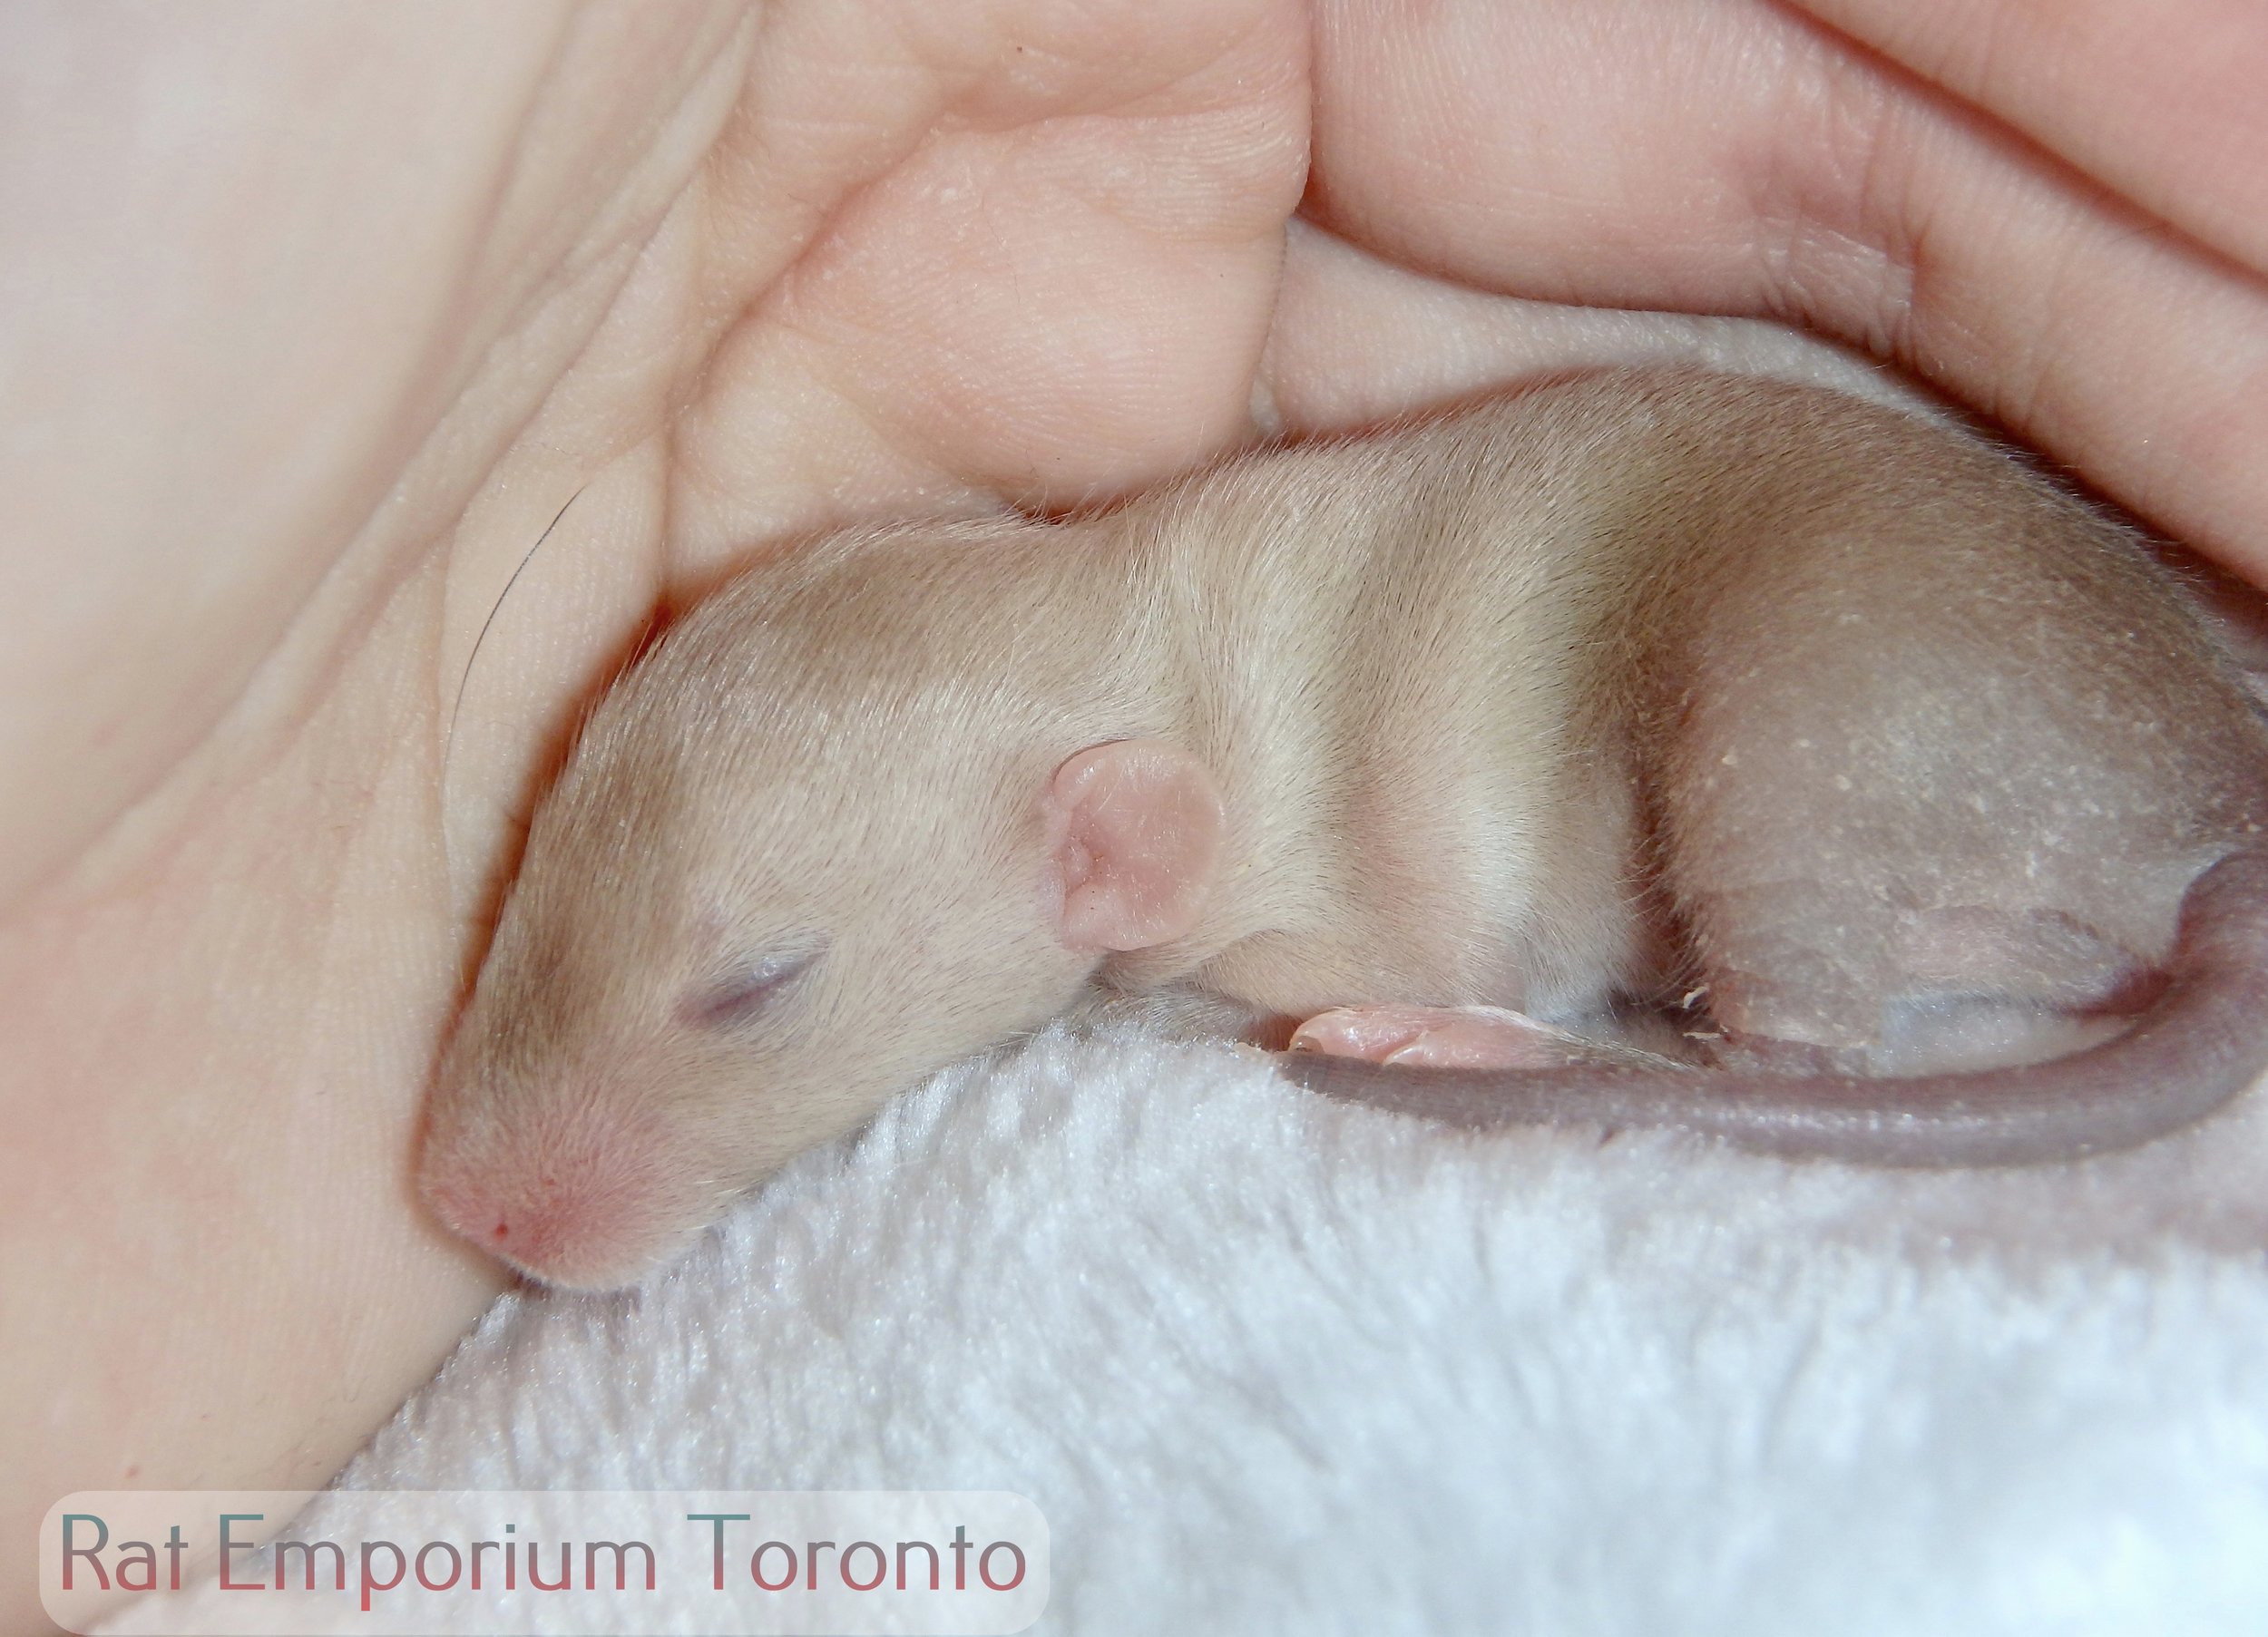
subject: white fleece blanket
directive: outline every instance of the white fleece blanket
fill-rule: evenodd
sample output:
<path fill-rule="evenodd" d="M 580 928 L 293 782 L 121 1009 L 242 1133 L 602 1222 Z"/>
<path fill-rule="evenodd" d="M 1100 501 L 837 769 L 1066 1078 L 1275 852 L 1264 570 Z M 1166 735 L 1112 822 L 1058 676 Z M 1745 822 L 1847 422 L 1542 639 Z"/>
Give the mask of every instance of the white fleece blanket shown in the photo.
<path fill-rule="evenodd" d="M 1002 1488 L 1031 1497 L 1052 1531 L 1051 1632 L 1736 1634 L 2230 1633 L 2268 1630 L 2268 1121 L 2257 1096 L 2211 1125 L 2136 1155 L 2038 1172 L 1899 1175 L 1753 1159 L 1674 1136 L 1522 1132 L 1475 1138 L 1309 1097 L 1227 1049 L 1050 1035 L 1003 1060 L 960 1068 L 898 1103 L 860 1138 L 807 1156 L 710 1236 L 689 1263 L 623 1298 L 507 1297 L 346 1476 L 347 1486 L 396 1488 Z"/>

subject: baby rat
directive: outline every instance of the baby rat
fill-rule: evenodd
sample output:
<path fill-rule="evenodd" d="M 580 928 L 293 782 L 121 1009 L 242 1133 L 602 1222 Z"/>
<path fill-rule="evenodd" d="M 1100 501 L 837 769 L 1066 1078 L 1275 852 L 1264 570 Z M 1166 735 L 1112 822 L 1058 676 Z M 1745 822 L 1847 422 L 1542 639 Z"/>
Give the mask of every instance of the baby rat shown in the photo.
<path fill-rule="evenodd" d="M 2138 1142 L 2209 1113 L 2268 1062 L 2268 731 L 2180 583 L 2124 528 L 1990 445 L 1817 387 L 1657 368 L 1554 381 L 1376 434 L 1250 453 L 1098 516 L 864 528 L 812 541 L 749 570 L 694 609 L 606 693 L 533 822 L 523 862 L 435 1085 L 422 1168 L 425 1195 L 455 1230 L 543 1281 L 579 1288 L 626 1283 L 680 1247 L 743 1189 L 932 1071 L 1077 1008 L 1147 996 L 1240 1028 L 1310 1018 L 1300 1041 L 1327 1053 L 1495 1067 L 1428 1070 L 1295 1052 L 1286 1071 L 1335 1093 L 1471 1121 L 1680 1125 L 1776 1152 L 1908 1164 L 2068 1158 Z M 2065 1061 L 1898 1079 L 1896 1071 L 2040 1050 L 2028 1019 L 2066 1016 L 2100 1034 L 2139 1014 L 2126 1032 Z M 1698 1043 L 1660 1028 L 1657 1052 L 1611 1037 L 1618 1013 L 1683 1007 Z"/>

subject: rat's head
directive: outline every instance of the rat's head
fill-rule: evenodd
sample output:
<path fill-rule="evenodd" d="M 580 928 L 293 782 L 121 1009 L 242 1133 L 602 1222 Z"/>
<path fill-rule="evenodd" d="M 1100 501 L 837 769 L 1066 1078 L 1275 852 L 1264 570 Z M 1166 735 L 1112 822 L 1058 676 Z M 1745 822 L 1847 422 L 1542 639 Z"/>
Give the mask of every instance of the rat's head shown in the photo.
<path fill-rule="evenodd" d="M 1070 1003 L 1108 950 L 1151 947 L 1188 931 L 1209 882 L 1222 822 L 1210 779 L 1190 757 L 1149 741 L 1080 745 L 1061 710 L 1005 697 L 996 678 L 959 678 L 950 652 L 926 678 L 869 643 L 818 636 L 738 604 L 730 590 L 687 620 L 609 692 L 533 822 L 523 861 L 430 1102 L 420 1184 L 437 1214 L 466 1239 L 552 1284 L 594 1289 L 626 1283 L 682 1247 L 734 1197 L 798 1152 L 855 1126 L 885 1099 L 940 1066 L 1041 1022 Z"/>

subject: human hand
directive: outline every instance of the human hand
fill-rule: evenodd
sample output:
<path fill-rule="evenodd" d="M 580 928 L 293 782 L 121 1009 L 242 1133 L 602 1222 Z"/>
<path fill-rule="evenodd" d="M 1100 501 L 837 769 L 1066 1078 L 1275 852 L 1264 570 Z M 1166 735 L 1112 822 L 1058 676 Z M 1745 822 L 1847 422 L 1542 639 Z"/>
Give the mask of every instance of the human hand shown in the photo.
<path fill-rule="evenodd" d="M 1560 333 L 1515 297 L 1796 319 L 1915 367 L 2175 532 L 2268 582 L 2268 477 L 2250 457 L 2268 430 L 2268 169 L 2258 83 L 2268 29 L 2226 0 L 2150 12 L 1821 0 L 1822 23 L 1755 0 L 1666 10 L 1637 0 L 1471 0 L 1434 8 L 1246 0 L 783 4 L 758 15 L 731 8 L 244 14 L 13 13 L 1 58 L 0 219 L 7 222 L 0 671 L 0 1330 L 11 1399 L 0 1527 L 24 1530 L 70 1488 L 320 1482 L 426 1372 L 496 1283 L 424 1220 L 406 1184 L 418 1096 L 544 763 L 585 694 L 647 619 L 762 537 L 878 512 L 1072 503 L 1135 487 L 1250 436 L 1256 399 L 1296 429 L 1461 383 Z M 27 1577 L 0 1592 L 0 1618 L 30 1621 Z M 1304 193 L 1317 231 L 1283 234 Z"/>

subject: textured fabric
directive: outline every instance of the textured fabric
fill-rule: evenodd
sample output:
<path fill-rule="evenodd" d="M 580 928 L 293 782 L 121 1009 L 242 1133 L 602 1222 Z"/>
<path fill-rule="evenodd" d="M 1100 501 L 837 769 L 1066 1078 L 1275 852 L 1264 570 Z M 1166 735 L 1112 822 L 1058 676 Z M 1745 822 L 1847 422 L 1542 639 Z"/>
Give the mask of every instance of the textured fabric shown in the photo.
<path fill-rule="evenodd" d="M 623 1298 L 507 1297 L 347 1476 L 359 1487 L 1013 1488 L 1040 1504 L 1053 1534 L 1053 1600 L 1039 1631 L 1089 1633 L 2222 1633 L 2268 1629 L 2268 1125 L 2255 1103 L 2143 1155 L 2042 1172 L 1902 1175 L 1756 1160 L 1665 1135 L 1518 1132 L 1474 1139 L 1306 1097 L 1226 1049 L 1050 1035 L 1000 1062 L 961 1068 L 900 1102 L 858 1139 L 806 1157 L 711 1236 L 687 1264 Z"/>

